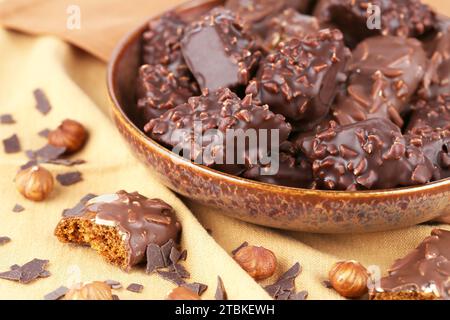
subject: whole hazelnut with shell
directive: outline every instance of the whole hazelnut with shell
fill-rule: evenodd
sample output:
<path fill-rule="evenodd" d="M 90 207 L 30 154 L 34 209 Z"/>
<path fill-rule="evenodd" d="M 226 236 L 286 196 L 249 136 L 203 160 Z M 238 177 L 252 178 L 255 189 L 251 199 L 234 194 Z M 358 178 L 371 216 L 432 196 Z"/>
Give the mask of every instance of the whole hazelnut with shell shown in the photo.
<path fill-rule="evenodd" d="M 30 200 L 37 201 L 41 201 L 48 197 L 52 191 L 54 186 L 54 180 L 52 174 L 46 169 L 40 166 L 36 165 L 34 166 L 20 170 L 16 175 L 15 179 L 15 183 L 18 191 L 26 198 Z"/>
<path fill-rule="evenodd" d="M 273 252 L 263 247 L 249 245 L 251 246 L 245 246 L 241 248 L 234 254 L 234 258 L 243 269 L 252 277 L 256 280 L 263 280 L 268 278 L 272 276 L 276 269 L 277 264 L 277 260 Z"/>
<path fill-rule="evenodd" d="M 333 288 L 342 296 L 348 298 L 358 298 L 364 295 L 368 291 L 367 284 L 369 277 L 367 270 L 363 265 L 356 261 L 352 260 L 338 262 L 334 265 L 329 272 L 329 280 Z"/>
<path fill-rule="evenodd" d="M 50 131 L 48 135 L 48 143 L 54 146 L 58 147 L 62 147 L 66 148 L 66 153 L 74 153 L 82 148 L 87 139 L 87 132 L 83 125 L 78 122 L 74 120 L 66 119 L 59 125 L 57 129 Z"/>

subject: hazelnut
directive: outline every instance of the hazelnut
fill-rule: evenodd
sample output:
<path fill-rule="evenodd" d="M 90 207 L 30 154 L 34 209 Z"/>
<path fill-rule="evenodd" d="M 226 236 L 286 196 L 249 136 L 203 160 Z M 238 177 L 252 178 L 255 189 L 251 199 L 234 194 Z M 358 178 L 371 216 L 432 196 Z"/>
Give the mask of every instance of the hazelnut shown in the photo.
<path fill-rule="evenodd" d="M 54 180 L 52 174 L 46 169 L 42 167 L 36 165 L 29 168 L 21 170 L 18 172 L 15 178 L 16 187 L 21 194 L 28 199 L 35 201 L 42 201 L 52 192 L 54 184 Z"/>
<path fill-rule="evenodd" d="M 194 292 L 186 287 L 181 286 L 172 290 L 167 296 L 166 300 L 201 300 L 200 296 L 198 295 Z"/>
<path fill-rule="evenodd" d="M 85 142 L 87 138 L 87 133 L 83 125 L 76 121 L 68 119 L 65 119 L 58 127 L 58 128 L 50 132 L 48 136 L 48 143 L 54 146 L 59 147 L 65 147 L 68 153 L 72 153 L 77 151 L 81 149 Z"/>
<path fill-rule="evenodd" d="M 257 246 L 245 246 L 240 249 L 234 254 L 234 258 L 243 269 L 252 277 L 256 280 L 263 280 L 272 276 L 276 270 L 277 260 L 273 252 L 263 247 Z"/>
<path fill-rule="evenodd" d="M 66 294 L 64 298 L 66 300 L 113 300 L 112 293 L 110 286 L 103 282 L 97 281 L 85 284 L 79 283 L 73 286 Z"/>
<path fill-rule="evenodd" d="M 368 291 L 367 284 L 369 276 L 366 268 L 357 261 L 350 260 L 348 261 L 342 261 L 335 264 L 329 272 L 329 280 L 333 288 L 342 296 L 348 298 L 358 298 L 364 295 Z"/>

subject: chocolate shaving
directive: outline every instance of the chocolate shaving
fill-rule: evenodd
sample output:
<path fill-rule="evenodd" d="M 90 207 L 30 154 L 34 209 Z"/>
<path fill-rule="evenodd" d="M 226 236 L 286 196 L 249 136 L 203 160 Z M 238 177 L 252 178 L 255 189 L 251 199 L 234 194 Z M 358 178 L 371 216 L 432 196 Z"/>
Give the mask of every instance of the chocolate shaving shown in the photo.
<path fill-rule="evenodd" d="M 185 282 L 180 276 L 177 272 L 173 271 L 157 271 L 158 275 L 162 277 L 162 278 L 171 282 L 179 286 L 180 286 L 186 283 Z"/>
<path fill-rule="evenodd" d="M 12 135 L 12 136 L 3 140 L 4 149 L 5 153 L 9 154 L 14 153 L 20 152 L 21 150 L 20 142 L 17 135 L 15 134 Z"/>
<path fill-rule="evenodd" d="M 173 247 L 172 248 L 169 257 L 170 260 L 172 264 L 177 264 L 182 256 L 182 255 L 185 250 L 182 252 L 180 252 L 177 248 Z"/>
<path fill-rule="evenodd" d="M 45 115 L 49 113 L 51 109 L 51 106 L 49 101 L 47 97 L 42 89 L 37 89 L 33 91 L 33 92 L 36 102 L 36 107 L 38 111 Z"/>
<path fill-rule="evenodd" d="M 332 285 L 330 281 L 328 280 L 324 280 L 323 279 L 322 284 L 325 288 L 330 289 L 332 288 Z"/>
<path fill-rule="evenodd" d="M 29 153 L 29 157 L 31 156 L 31 159 L 35 158 L 39 158 L 46 162 L 50 160 L 55 160 L 59 158 L 66 152 L 66 148 L 64 147 L 58 147 L 48 144 L 36 151 L 32 151 L 33 153 L 33 154 Z M 34 153 L 34 158 L 32 156 Z"/>
<path fill-rule="evenodd" d="M 200 296 L 207 290 L 208 286 L 204 284 L 196 282 L 192 283 L 186 283 L 182 285 L 182 286 L 187 288 L 193 292 Z"/>
<path fill-rule="evenodd" d="M 248 242 L 246 241 L 244 242 L 238 247 L 231 252 L 232 254 L 233 255 L 234 255 L 241 249 L 247 246 L 248 246 Z"/>
<path fill-rule="evenodd" d="M 10 266 L 10 270 L 15 270 L 20 268 L 20 265 L 16 264 L 12 264 L 14 265 Z"/>
<path fill-rule="evenodd" d="M 63 286 L 60 287 L 49 293 L 44 296 L 44 300 L 59 300 L 65 296 L 65 295 L 69 290 L 67 287 Z"/>
<path fill-rule="evenodd" d="M 73 171 L 75 172 L 71 172 L 63 174 L 59 174 L 56 176 L 56 180 L 63 186 L 69 186 L 79 182 L 83 180 L 81 172 L 77 171 Z"/>
<path fill-rule="evenodd" d="M 217 287 L 215 295 L 215 300 L 228 300 L 226 291 L 222 280 L 220 276 L 217 277 L 218 281 Z"/>
<path fill-rule="evenodd" d="M 43 277 L 47 277 L 51 274 L 45 269 L 49 261 L 48 260 L 34 259 L 33 260 L 19 267 L 15 265 L 11 267 L 11 270 L 6 272 L 0 273 L 0 278 L 13 281 L 17 281 L 23 284 L 27 284 L 39 278 Z"/>
<path fill-rule="evenodd" d="M 81 198 L 79 202 L 72 208 L 63 210 L 62 215 L 62 216 L 66 217 L 71 216 L 77 216 L 82 214 L 84 209 L 85 204 L 90 200 L 96 197 L 97 197 L 97 195 L 89 193 Z"/>
<path fill-rule="evenodd" d="M 16 213 L 19 213 L 25 210 L 25 208 L 19 204 L 17 204 L 13 207 L 12 211 Z"/>
<path fill-rule="evenodd" d="M 112 296 L 112 300 L 120 300 L 120 298 L 116 295 L 113 294 Z"/>
<path fill-rule="evenodd" d="M 44 138 L 48 138 L 48 136 L 51 131 L 50 129 L 46 128 L 38 132 L 38 135 Z"/>
<path fill-rule="evenodd" d="M 21 170 L 24 170 L 32 167 L 39 164 L 40 163 L 36 160 L 31 160 L 29 161 L 20 167 Z"/>
<path fill-rule="evenodd" d="M 289 297 L 289 300 L 306 300 L 308 296 L 308 292 L 306 291 L 299 291 L 301 292 L 291 294 Z"/>
<path fill-rule="evenodd" d="M 268 294 L 272 297 L 277 300 L 286 300 L 291 299 L 291 295 L 297 295 L 295 292 L 295 279 L 300 273 L 302 269 L 299 263 L 297 262 L 287 271 L 279 277 L 277 281 L 273 284 L 269 285 L 264 288 Z M 294 296 L 292 299 L 295 299 L 299 297 Z M 297 294 L 300 295 L 300 293 Z"/>
<path fill-rule="evenodd" d="M 6 236 L 1 236 L 0 239 L 0 246 L 3 245 L 4 245 L 10 242 L 11 240 L 12 239 Z"/>
<path fill-rule="evenodd" d="M 146 257 L 147 255 L 147 262 L 146 273 L 149 274 L 157 270 L 165 267 L 166 266 L 162 255 L 161 248 L 156 244 L 152 243 L 147 246 Z"/>
<path fill-rule="evenodd" d="M 126 290 L 136 293 L 141 293 L 144 287 L 143 285 L 135 283 L 131 283 L 126 289 Z"/>
<path fill-rule="evenodd" d="M 4 115 L 0 115 L 0 123 L 3 124 L 14 124 L 15 122 L 15 121 L 11 114 L 2 114 Z"/>
<path fill-rule="evenodd" d="M 190 273 L 187 271 L 185 267 L 179 264 L 175 264 L 170 266 L 169 271 L 177 273 L 180 277 L 186 279 L 190 277 Z"/>
<path fill-rule="evenodd" d="M 117 281 L 113 280 L 107 280 L 103 282 L 108 285 L 112 289 L 121 289 L 123 287 L 121 283 Z"/>
<path fill-rule="evenodd" d="M 171 238 L 168 242 L 161 246 L 161 251 L 164 262 L 164 264 L 166 267 L 171 265 L 172 264 L 170 260 L 170 254 L 172 250 L 172 249 L 175 245 L 175 243 Z"/>

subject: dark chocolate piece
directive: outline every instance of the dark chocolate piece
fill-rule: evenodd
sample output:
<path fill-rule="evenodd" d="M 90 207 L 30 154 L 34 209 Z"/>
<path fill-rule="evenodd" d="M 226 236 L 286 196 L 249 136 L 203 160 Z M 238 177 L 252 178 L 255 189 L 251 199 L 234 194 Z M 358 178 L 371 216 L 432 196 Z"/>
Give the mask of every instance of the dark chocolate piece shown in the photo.
<path fill-rule="evenodd" d="M 65 295 L 69 290 L 67 287 L 63 286 L 60 287 L 49 293 L 44 296 L 44 300 L 59 300 L 65 296 Z"/>
<path fill-rule="evenodd" d="M 151 242 L 161 246 L 171 239 L 178 240 L 182 225 L 177 220 L 173 208 L 162 200 L 156 199 L 149 199 L 136 192 L 130 193 L 119 191 L 120 192 L 100 196 L 87 201 L 82 212 L 78 214 L 78 210 L 74 210 L 76 215 L 63 217 L 56 228 L 55 234 L 61 242 L 72 242 L 80 244 L 88 244 L 97 249 L 110 263 L 120 266 L 123 270 L 128 270 L 133 266 L 144 261 L 147 247 Z M 90 239 L 90 243 L 85 243 L 85 239 Z"/>
<path fill-rule="evenodd" d="M 15 122 L 15 121 L 12 115 L 10 114 L 2 114 L 4 115 L 0 115 L 0 124 L 14 124 Z"/>
<path fill-rule="evenodd" d="M 371 0 L 370 2 L 365 0 L 320 0 L 314 10 L 314 14 L 322 25 L 334 25 L 349 36 L 349 45 L 354 44 L 368 37 L 379 35 L 389 35 L 405 37 L 418 37 L 433 29 L 436 23 L 436 17 L 434 12 L 426 5 L 422 4 L 420 0 L 398 0 L 394 1 L 378 0 Z M 381 29 L 374 28 L 369 29 L 368 24 L 370 15 L 374 15 L 376 11 L 368 12 L 369 4 L 376 6 L 380 9 Z"/>
<path fill-rule="evenodd" d="M 104 281 L 107 285 L 111 287 L 111 289 L 116 289 L 114 290 L 120 289 L 122 288 L 122 284 L 120 282 L 113 280 L 108 280 Z"/>
<path fill-rule="evenodd" d="M 38 135 L 44 138 L 48 138 L 48 136 L 51 130 L 46 128 L 47 129 L 44 129 L 38 132 Z"/>
<path fill-rule="evenodd" d="M 271 51 L 278 48 L 278 47 L 282 42 L 286 43 L 294 38 L 302 38 L 312 33 L 317 33 L 320 29 L 318 21 L 315 17 L 298 13 L 295 9 L 289 8 L 273 18 L 267 23 L 267 27 L 268 33 L 265 37 L 263 44 L 263 46 L 267 51 Z"/>
<path fill-rule="evenodd" d="M 233 256 L 241 249 L 248 246 L 249 245 L 247 241 L 244 242 L 239 246 L 233 250 L 231 251 L 233 252 L 231 252 Z"/>
<path fill-rule="evenodd" d="M 277 300 L 288 300 L 292 296 L 293 299 L 299 298 L 303 295 L 301 292 L 297 295 L 295 292 L 295 280 L 297 276 L 301 273 L 302 269 L 299 263 L 297 262 L 287 271 L 278 278 L 276 282 L 272 284 L 263 288 L 268 292 L 268 294 L 272 297 Z"/>
<path fill-rule="evenodd" d="M 59 158 L 66 152 L 66 148 L 64 147 L 58 147 L 48 144 L 43 147 L 35 151 L 31 151 L 31 150 L 28 151 L 28 155 L 30 159 L 38 159 L 45 162 L 49 160 L 55 160 Z"/>
<path fill-rule="evenodd" d="M 42 89 L 37 89 L 33 91 L 33 94 L 35 98 L 36 102 L 36 109 L 44 115 L 48 114 L 51 110 L 51 105 L 47 97 Z"/>
<path fill-rule="evenodd" d="M 440 128 L 435 128 L 428 126 L 412 129 L 405 137 L 405 138 L 409 144 L 413 145 L 422 150 L 425 156 L 430 160 L 434 167 L 433 176 L 433 180 L 438 180 L 450 177 L 450 122 L 447 127 L 442 129 Z"/>
<path fill-rule="evenodd" d="M 166 111 L 186 102 L 188 98 L 199 93 L 197 85 L 185 76 L 177 76 L 168 70 L 166 66 L 160 65 L 144 65 L 139 68 L 138 91 L 138 97 L 137 108 L 140 118 L 144 124 L 151 120 L 160 116 Z"/>
<path fill-rule="evenodd" d="M 324 280 L 323 279 L 322 284 L 325 288 L 329 289 L 333 288 L 333 287 L 330 281 L 328 280 Z"/>
<path fill-rule="evenodd" d="M 118 295 L 113 294 L 112 296 L 112 300 L 116 300 L 117 301 L 121 299 L 119 298 Z"/>
<path fill-rule="evenodd" d="M 186 283 L 182 285 L 195 293 L 200 296 L 207 290 L 208 286 L 204 284 L 196 282 L 192 283 Z"/>
<path fill-rule="evenodd" d="M 83 180 L 82 175 L 82 173 L 78 171 L 73 171 L 75 172 L 70 172 L 62 174 L 58 174 L 56 177 L 56 180 L 63 186 L 69 186 L 79 182 Z"/>
<path fill-rule="evenodd" d="M 166 243 L 161 246 L 161 253 L 163 258 L 164 264 L 166 267 L 171 265 L 170 254 L 172 250 L 172 249 L 175 245 L 175 243 L 173 239 L 169 239 Z"/>
<path fill-rule="evenodd" d="M 179 286 L 180 286 L 186 283 L 184 279 L 175 271 L 162 271 L 158 270 L 157 273 L 160 276 L 164 279 L 173 283 Z"/>
<path fill-rule="evenodd" d="M 131 283 L 126 289 L 126 290 L 136 293 L 141 293 L 144 287 L 143 285 L 135 283 Z"/>
<path fill-rule="evenodd" d="M 198 163 L 210 166 L 232 174 L 238 174 L 244 171 L 249 164 L 258 164 L 257 159 L 253 159 L 251 155 L 268 154 L 272 145 L 271 140 L 271 129 L 279 130 L 278 145 L 287 139 L 291 130 L 290 126 L 281 115 L 275 115 L 265 106 L 258 106 L 252 99 L 250 94 L 243 100 L 226 88 L 211 92 L 206 89 L 200 97 L 190 97 L 187 103 L 170 110 L 158 119 L 153 119 L 145 126 L 145 130 L 151 138 L 171 148 L 177 147 L 178 152 L 186 152 L 182 155 Z M 259 133 L 256 138 L 258 142 L 262 134 L 266 134 L 267 149 L 259 148 L 260 142 L 250 145 L 246 144 L 243 148 L 238 147 L 238 143 L 226 144 L 226 133 L 228 129 L 233 129 L 235 134 L 242 130 L 243 135 L 249 131 L 255 130 Z M 221 144 L 215 140 L 221 132 L 223 139 Z M 226 154 L 234 155 L 234 161 L 226 158 Z M 266 129 L 265 133 L 257 130 Z M 200 134 L 203 139 L 198 139 Z M 260 149 L 250 149 L 255 147 Z"/>
<path fill-rule="evenodd" d="M 84 212 L 86 203 L 90 200 L 98 196 L 94 194 L 88 194 L 84 196 L 83 196 L 77 204 L 73 207 L 69 209 L 64 209 L 62 213 L 62 217 L 78 216 L 83 214 Z"/>
<path fill-rule="evenodd" d="M 217 282 L 217 287 L 215 295 L 215 300 L 228 300 L 227 293 L 224 286 L 223 282 L 220 276 L 218 276 L 217 278 L 218 284 Z"/>
<path fill-rule="evenodd" d="M 179 251 L 176 247 L 172 247 L 170 253 L 169 257 L 170 261 L 170 263 L 174 265 L 178 263 L 182 257 L 182 252 Z"/>
<path fill-rule="evenodd" d="M 189 77 L 189 71 L 182 55 L 181 50 L 180 41 L 183 35 L 185 24 L 177 14 L 173 12 L 168 12 L 158 19 L 149 21 L 148 29 L 143 33 L 143 60 L 145 64 L 154 65 L 165 65 L 176 77 Z"/>
<path fill-rule="evenodd" d="M 8 243 L 11 241 L 11 238 L 10 238 L 6 236 L 0 236 L 0 246 Z"/>
<path fill-rule="evenodd" d="M 18 204 L 15 204 L 15 205 L 12 210 L 13 212 L 18 213 L 19 213 L 25 210 L 25 209 L 22 205 Z"/>
<path fill-rule="evenodd" d="M 433 167 L 430 161 L 419 148 L 407 144 L 398 127 L 391 122 L 380 117 L 345 126 L 339 127 L 334 123 L 330 121 L 330 128 L 314 135 L 307 135 L 299 137 L 297 143 L 301 150 L 312 163 L 313 173 L 317 187 L 326 189 L 347 190 L 370 189 L 386 189 L 401 186 L 408 186 L 427 183 L 432 179 Z"/>
<path fill-rule="evenodd" d="M 306 300 L 308 296 L 308 291 L 299 291 L 301 292 L 291 294 L 288 299 L 289 300 Z"/>
<path fill-rule="evenodd" d="M 25 165 L 20 166 L 21 171 L 22 170 L 27 169 L 31 167 L 35 166 L 39 164 L 37 160 L 29 160 L 29 161 L 24 164 Z"/>
<path fill-rule="evenodd" d="M 15 134 L 12 135 L 12 136 L 3 140 L 4 151 L 8 154 L 17 153 L 21 151 L 21 147 L 20 142 L 17 135 Z"/>
<path fill-rule="evenodd" d="M 195 22 L 186 29 L 181 44 L 183 55 L 189 68 L 202 89 L 207 88 L 211 90 L 228 87 L 236 87 L 239 85 L 247 85 L 252 73 L 260 59 L 261 53 L 257 48 L 256 43 L 246 31 L 243 27 L 241 23 L 231 11 L 220 8 L 215 8 L 209 14 L 202 17 L 200 21 Z"/>
<path fill-rule="evenodd" d="M 442 229 L 434 229 L 428 237 L 413 251 L 402 259 L 396 260 L 388 271 L 389 275 L 381 279 L 381 283 L 380 288 L 376 288 L 371 294 L 371 299 L 380 300 L 399 300 L 404 299 L 427 300 L 442 299 L 446 300 L 450 299 L 450 232 Z"/>
<path fill-rule="evenodd" d="M 269 174 L 270 166 L 259 166 L 261 165 L 254 166 L 243 173 L 242 176 L 249 179 L 271 184 L 291 187 L 306 188 L 311 187 L 313 180 L 311 163 L 301 156 L 296 158 L 286 153 L 282 153 L 279 155 L 278 170 L 276 174 Z"/>
<path fill-rule="evenodd" d="M 342 33 L 336 29 L 332 30 L 324 29 L 317 33 L 311 34 L 301 39 L 294 39 L 288 42 L 276 52 L 266 57 L 260 67 L 255 80 L 250 82 L 246 90 L 246 94 L 250 94 L 264 104 L 268 104 L 273 112 L 284 115 L 297 130 L 308 131 L 326 117 L 330 109 L 331 104 L 336 96 L 339 83 L 345 80 L 343 72 L 350 54 L 349 50 L 344 46 Z"/>
<path fill-rule="evenodd" d="M 161 251 L 161 247 L 156 244 L 152 243 L 148 245 L 146 253 L 147 264 L 146 269 L 146 273 L 150 274 L 151 273 L 159 269 L 166 267 Z"/>
<path fill-rule="evenodd" d="M 424 74 L 427 62 L 426 55 L 419 41 L 414 39 L 406 39 L 399 37 L 381 36 L 367 39 L 359 44 L 353 52 L 353 56 L 348 68 L 349 75 L 346 93 L 338 97 L 337 102 L 333 107 L 333 116 L 340 125 L 345 125 L 373 118 L 387 118 L 400 127 L 404 126 L 401 115 L 407 108 L 410 99 L 416 90 Z"/>
<path fill-rule="evenodd" d="M 48 260 L 34 259 L 33 260 L 21 266 L 2 273 L 0 273 L 0 278 L 8 280 L 17 281 L 23 284 L 27 284 L 41 277 L 46 277 L 50 275 L 50 274 L 46 272 L 45 268 L 49 262 Z"/>

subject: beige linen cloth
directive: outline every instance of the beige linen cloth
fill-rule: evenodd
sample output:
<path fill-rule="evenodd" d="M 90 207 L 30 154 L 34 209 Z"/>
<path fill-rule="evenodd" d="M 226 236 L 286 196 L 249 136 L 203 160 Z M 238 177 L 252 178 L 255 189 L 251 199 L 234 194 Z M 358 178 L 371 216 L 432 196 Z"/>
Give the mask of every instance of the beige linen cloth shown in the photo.
<path fill-rule="evenodd" d="M 157 181 L 149 170 L 134 157 L 110 120 L 105 82 L 106 68 L 105 62 L 119 37 L 148 17 L 181 2 L 177 0 L 164 1 L 148 0 L 77 0 L 82 16 L 81 30 L 69 31 L 66 27 L 66 8 L 72 1 L 58 0 L 0 0 L 0 22 L 7 28 L 37 34 L 52 34 L 85 49 L 97 58 L 52 36 L 36 37 L 10 30 L 0 29 L 0 114 L 11 113 L 17 124 L 0 125 L 0 140 L 17 132 L 22 145 L 22 150 L 37 149 L 47 142 L 36 133 L 45 128 L 53 128 L 66 118 L 72 118 L 85 124 L 91 134 L 86 147 L 75 157 L 85 159 L 87 163 L 75 168 L 44 165 L 55 174 L 78 169 L 83 173 L 83 181 L 67 188 L 57 184 L 50 198 L 40 204 L 25 200 L 16 190 L 13 181 L 17 168 L 27 161 L 24 153 L 6 154 L 0 149 L 0 236 L 9 236 L 13 241 L 0 247 L 0 272 L 8 270 L 12 264 L 23 264 L 34 258 L 49 259 L 50 277 L 25 285 L 0 279 L 0 299 L 42 299 L 45 294 L 62 285 L 69 286 L 75 282 L 112 279 L 121 281 L 124 286 L 134 282 L 144 285 L 143 293 L 137 294 L 121 289 L 116 292 L 121 299 L 162 299 L 175 286 L 155 275 L 146 275 L 140 267 L 126 273 L 108 264 L 91 249 L 59 243 L 52 233 L 64 208 L 72 207 L 86 193 L 110 193 L 122 189 L 139 192 L 149 197 L 157 197 L 165 200 L 175 208 L 183 226 L 182 246 L 188 250 L 187 268 L 191 273 L 191 280 L 205 283 L 210 287 L 202 298 L 213 299 L 218 275 L 222 277 L 230 299 L 270 299 L 262 287 L 244 272 L 232 259 L 230 251 L 245 241 L 268 248 L 275 252 L 279 262 L 276 275 L 262 284 L 271 282 L 295 262 L 301 262 L 303 271 L 296 281 L 297 290 L 309 290 L 309 299 L 339 299 L 338 295 L 321 284 L 332 264 L 338 260 L 355 259 L 366 265 L 378 265 L 384 274 L 393 260 L 411 251 L 431 230 L 434 226 L 423 225 L 390 232 L 355 235 L 318 235 L 277 230 L 256 226 L 226 217 L 216 210 L 188 202 L 183 203 L 177 196 Z M 45 117 L 36 110 L 32 92 L 36 88 L 44 88 L 54 109 Z M 447 0 L 433 2 L 442 12 L 450 7 Z M 22 213 L 13 213 L 12 209 L 17 202 L 26 207 Z"/>

